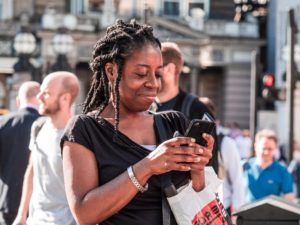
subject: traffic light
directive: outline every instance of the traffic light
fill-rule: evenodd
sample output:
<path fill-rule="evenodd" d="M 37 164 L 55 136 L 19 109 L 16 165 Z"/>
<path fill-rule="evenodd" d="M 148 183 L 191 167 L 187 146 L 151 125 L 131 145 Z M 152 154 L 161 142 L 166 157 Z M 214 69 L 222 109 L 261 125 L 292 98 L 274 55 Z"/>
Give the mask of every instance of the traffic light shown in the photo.
<path fill-rule="evenodd" d="M 262 84 L 261 95 L 264 101 L 264 108 L 267 110 L 274 110 L 275 108 L 274 101 L 278 99 L 277 93 L 278 93 L 277 89 L 275 87 L 275 78 L 274 74 L 270 73 L 266 73 L 268 74 L 264 74 L 262 78 Z"/>
<path fill-rule="evenodd" d="M 274 74 L 268 73 L 264 75 L 263 74 L 262 81 L 263 86 L 262 91 L 262 97 L 267 101 L 273 101 L 277 99 L 277 91 L 275 87 L 275 79 Z"/>

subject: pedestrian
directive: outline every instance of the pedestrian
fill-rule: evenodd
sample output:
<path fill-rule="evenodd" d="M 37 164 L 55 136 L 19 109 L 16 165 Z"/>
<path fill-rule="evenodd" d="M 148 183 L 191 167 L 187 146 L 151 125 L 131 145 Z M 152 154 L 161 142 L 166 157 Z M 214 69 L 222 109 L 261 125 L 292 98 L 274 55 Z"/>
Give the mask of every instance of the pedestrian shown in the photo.
<path fill-rule="evenodd" d="M 199 101 L 198 97 L 182 90 L 180 87 L 180 76 L 184 64 L 184 60 L 181 51 L 179 47 L 176 43 L 172 42 L 163 42 L 162 45 L 163 68 L 162 72 L 161 81 L 162 85 L 160 90 L 155 101 L 151 107 L 151 110 L 159 112 L 167 110 L 174 110 L 182 112 L 188 119 L 201 119 L 211 121 L 215 120 L 205 105 L 200 101 Z M 218 170 L 217 145 L 214 146 L 213 152 L 213 156 L 208 165 L 213 167 L 217 173 Z M 216 137 L 214 134 L 214 138 Z"/>
<path fill-rule="evenodd" d="M 293 157 L 288 167 L 289 172 L 292 174 L 293 178 L 293 180 L 294 194 L 297 199 L 298 203 L 300 203 L 300 147 L 297 141 L 295 140 L 294 139 L 293 148 Z"/>
<path fill-rule="evenodd" d="M 63 162 L 66 191 L 71 210 L 78 224 L 104 224 L 117 225 L 121 224 L 140 225 L 162 225 L 162 201 L 166 198 L 162 191 L 161 175 L 170 172 L 174 185 L 178 188 L 191 178 L 194 190 L 199 191 L 204 188 L 204 167 L 210 159 L 213 143 L 213 137 L 207 134 L 203 137 L 209 142 L 207 147 L 199 146 L 194 139 L 187 137 L 180 137 L 172 138 L 175 131 L 183 132 L 187 127 L 187 121 L 181 113 L 173 112 L 154 114 L 148 110 L 159 90 L 161 81 L 162 59 L 159 40 L 154 37 L 152 27 L 145 25 L 140 25 L 134 21 L 128 23 L 118 20 L 115 24 L 108 28 L 105 35 L 97 42 L 94 48 L 91 66 L 94 74 L 90 90 L 84 104 L 83 110 L 84 114 L 75 117 L 69 124 L 62 141 Z M 176 225 L 175 218 L 171 217 L 170 225 Z M 163 142 L 163 132 L 166 138 Z"/>
<path fill-rule="evenodd" d="M 32 125 L 31 138 L 29 147 L 31 151 L 30 157 L 24 180 L 22 197 L 17 216 L 13 224 L 16 225 L 21 225 L 25 224 L 30 225 L 44 224 L 67 225 L 74 225 L 75 223 L 69 208 L 65 194 L 61 153 L 59 144 L 66 124 L 72 115 L 71 109 L 75 99 L 79 91 L 79 82 L 76 76 L 68 72 L 60 71 L 47 75 L 42 83 L 38 98 L 40 105 L 39 110 L 40 114 L 46 116 L 40 118 Z"/>
<path fill-rule="evenodd" d="M 29 157 L 29 153 L 28 149 L 30 137 L 30 132 L 32 124 L 39 116 L 38 109 L 39 104 L 36 97 L 40 89 L 40 83 L 32 81 L 27 81 L 20 86 L 16 100 L 18 111 L 7 114 L 1 118 L 0 125 L 0 225 L 11 225 L 16 216 L 21 197 L 23 179 Z"/>
<path fill-rule="evenodd" d="M 239 123 L 238 122 L 234 122 L 231 124 L 229 136 L 234 139 L 236 139 L 243 136 L 243 132 L 242 131 Z"/>
<path fill-rule="evenodd" d="M 250 134 L 250 130 L 248 129 L 243 129 L 242 132 L 242 136 L 238 137 L 236 140 L 236 142 L 240 152 L 240 156 L 242 160 L 246 160 L 250 158 L 252 155 L 252 140 Z"/>
<path fill-rule="evenodd" d="M 246 201 L 251 202 L 262 198 L 271 195 L 283 196 L 285 198 L 289 200 L 294 200 L 293 189 L 293 182 L 292 175 L 288 172 L 287 167 L 279 163 L 273 156 L 277 148 L 277 137 L 274 131 L 269 129 L 265 129 L 258 132 L 255 137 L 254 149 L 256 154 L 256 156 L 246 161 L 243 166 L 244 170 L 244 174 L 246 189 Z"/>

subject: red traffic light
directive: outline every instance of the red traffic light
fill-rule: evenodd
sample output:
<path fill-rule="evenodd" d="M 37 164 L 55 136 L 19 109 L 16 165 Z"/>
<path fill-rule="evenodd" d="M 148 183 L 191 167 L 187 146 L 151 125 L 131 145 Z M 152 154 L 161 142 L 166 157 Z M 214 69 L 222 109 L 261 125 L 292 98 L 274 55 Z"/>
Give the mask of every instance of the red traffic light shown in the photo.
<path fill-rule="evenodd" d="M 271 88 L 275 86 L 275 78 L 273 74 L 265 74 L 263 77 L 263 85 L 268 88 Z"/>

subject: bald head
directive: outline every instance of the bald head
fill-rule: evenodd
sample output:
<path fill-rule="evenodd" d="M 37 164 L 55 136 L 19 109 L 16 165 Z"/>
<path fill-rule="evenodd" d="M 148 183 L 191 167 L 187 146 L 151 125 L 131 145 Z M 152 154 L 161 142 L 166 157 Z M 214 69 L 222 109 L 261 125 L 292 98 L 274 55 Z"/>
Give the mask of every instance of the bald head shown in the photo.
<path fill-rule="evenodd" d="M 39 105 L 36 97 L 40 90 L 40 85 L 38 82 L 32 81 L 26 81 L 28 82 L 24 82 L 20 87 L 18 92 L 17 101 L 18 106 L 21 107 L 27 104 Z"/>
<path fill-rule="evenodd" d="M 176 67 L 176 74 L 180 74 L 184 63 L 181 51 L 179 47 L 176 43 L 172 42 L 165 42 L 161 43 L 161 49 L 163 60 L 163 65 L 168 65 L 166 64 L 173 63 Z"/>
<path fill-rule="evenodd" d="M 74 102 L 79 92 L 79 81 L 77 77 L 77 76 L 72 73 L 64 71 L 59 71 L 50 74 L 46 76 L 43 82 L 44 83 L 54 82 L 59 88 L 59 92 L 60 94 L 65 93 L 69 93 L 71 96 L 71 104 Z"/>

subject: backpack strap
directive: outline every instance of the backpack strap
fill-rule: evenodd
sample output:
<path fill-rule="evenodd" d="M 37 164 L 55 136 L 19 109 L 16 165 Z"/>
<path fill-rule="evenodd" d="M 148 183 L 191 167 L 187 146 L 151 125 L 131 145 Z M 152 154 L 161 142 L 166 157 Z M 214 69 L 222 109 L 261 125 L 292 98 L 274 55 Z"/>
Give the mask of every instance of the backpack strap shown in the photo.
<path fill-rule="evenodd" d="M 193 101 L 198 97 L 190 93 L 187 93 L 183 100 L 181 108 L 181 112 L 188 118 L 190 118 L 190 116 L 191 106 L 193 102 Z"/>
<path fill-rule="evenodd" d="M 168 139 L 168 138 L 165 128 L 163 124 L 162 117 L 159 113 L 154 113 L 155 122 L 157 129 L 160 142 L 162 142 Z"/>
<path fill-rule="evenodd" d="M 168 172 L 161 175 L 162 181 L 161 179 L 162 187 L 167 197 L 170 197 L 177 194 L 176 188 L 172 182 L 171 178 L 171 174 L 172 173 Z M 169 139 L 167 135 L 166 130 L 163 124 L 161 115 L 157 114 L 156 113 L 155 119 L 156 117 L 156 125 L 158 132 L 160 142 L 162 142 Z M 174 133 L 177 134 L 177 132 Z"/>
<path fill-rule="evenodd" d="M 38 134 L 42 128 L 45 123 L 47 119 L 47 117 L 40 117 L 35 121 L 34 125 L 32 133 L 33 131 L 33 140 L 35 145 L 37 145 L 37 140 L 36 142 Z"/>
<path fill-rule="evenodd" d="M 166 196 L 173 194 L 176 189 L 171 180 L 171 173 L 169 172 L 160 175 L 162 191 L 162 213 L 163 225 L 170 225 L 171 223 L 171 210 L 166 198 Z M 163 124 L 162 117 L 160 114 L 155 114 L 154 119 L 155 117 L 155 122 L 160 142 L 162 142 L 168 139 L 168 137 L 165 128 Z"/>

